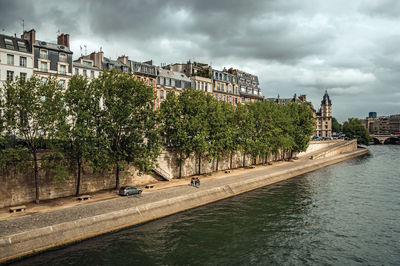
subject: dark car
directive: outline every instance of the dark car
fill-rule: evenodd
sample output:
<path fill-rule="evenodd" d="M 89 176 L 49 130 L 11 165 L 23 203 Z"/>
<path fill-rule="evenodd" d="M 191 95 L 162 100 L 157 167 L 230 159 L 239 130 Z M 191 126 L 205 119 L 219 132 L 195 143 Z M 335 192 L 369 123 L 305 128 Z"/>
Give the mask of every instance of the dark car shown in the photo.
<path fill-rule="evenodd" d="M 132 195 L 137 194 L 141 194 L 142 192 L 143 191 L 139 188 L 138 188 L 131 186 L 124 186 L 119 189 L 119 195 L 124 196 Z"/>

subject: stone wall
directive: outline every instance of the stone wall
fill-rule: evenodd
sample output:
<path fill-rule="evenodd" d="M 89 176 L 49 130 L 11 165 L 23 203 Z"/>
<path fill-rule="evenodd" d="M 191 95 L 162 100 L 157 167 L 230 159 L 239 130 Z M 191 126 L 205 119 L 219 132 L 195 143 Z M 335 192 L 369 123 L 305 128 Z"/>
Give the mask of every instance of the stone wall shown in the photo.
<path fill-rule="evenodd" d="M 0 208 L 18 205 L 34 201 L 35 199 L 35 188 L 33 174 L 33 169 L 26 171 L 20 172 L 12 170 L 8 173 L 0 174 Z M 59 183 L 51 174 L 41 171 L 39 172 L 39 196 L 40 200 L 45 200 L 71 196 L 75 195 L 76 187 L 76 174 L 71 172 L 68 178 Z M 115 186 L 115 178 L 113 172 L 105 172 L 94 175 L 89 167 L 85 167 L 81 179 L 81 184 L 80 193 L 85 194 L 105 190 L 113 189 Z M 161 178 L 154 174 L 149 174 L 139 175 L 132 166 L 129 169 L 121 173 L 120 181 L 120 185 L 130 185 L 141 186 L 157 182 Z M 174 178 L 179 178 L 179 164 L 175 153 L 171 151 L 163 151 L 158 158 L 159 167 L 168 172 Z M 191 154 L 182 164 L 182 177 L 192 176 L 198 174 L 198 157 Z M 201 160 L 200 174 L 208 174 L 217 170 L 217 160 L 213 160 L 207 159 L 205 155 Z M 229 154 L 218 161 L 218 171 L 230 169 L 231 159 Z M 238 168 L 243 167 L 243 155 L 239 152 L 232 155 L 232 168 Z M 268 162 L 281 160 L 290 156 L 289 152 L 284 155 L 280 151 L 276 154 L 270 154 L 267 159 Z M 245 165 L 248 166 L 255 164 L 250 155 L 246 155 L 245 160 Z M 256 164 L 263 164 L 264 158 L 256 158 Z"/>

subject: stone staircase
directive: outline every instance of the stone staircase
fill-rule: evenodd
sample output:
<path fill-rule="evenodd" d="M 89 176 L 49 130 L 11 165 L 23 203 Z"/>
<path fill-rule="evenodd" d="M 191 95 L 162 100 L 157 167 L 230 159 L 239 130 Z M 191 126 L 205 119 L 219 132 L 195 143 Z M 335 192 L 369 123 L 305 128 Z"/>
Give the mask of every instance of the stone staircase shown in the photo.
<path fill-rule="evenodd" d="M 159 167 L 151 169 L 154 171 L 152 172 L 154 172 L 166 180 L 169 181 L 171 180 L 172 176 L 169 172 Z"/>

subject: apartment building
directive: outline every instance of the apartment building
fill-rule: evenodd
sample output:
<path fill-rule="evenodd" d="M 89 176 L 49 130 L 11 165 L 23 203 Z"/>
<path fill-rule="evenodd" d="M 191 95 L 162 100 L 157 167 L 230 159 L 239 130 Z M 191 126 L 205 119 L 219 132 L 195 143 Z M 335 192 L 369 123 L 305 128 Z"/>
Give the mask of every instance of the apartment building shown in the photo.
<path fill-rule="evenodd" d="M 224 69 L 223 71 L 212 69 L 213 89 L 213 94 L 216 99 L 233 105 L 233 106 L 237 106 L 240 102 L 239 86 L 237 77 Z"/>
<path fill-rule="evenodd" d="M 0 35 L 0 89 L 7 80 L 13 80 L 18 77 L 26 78 L 30 78 L 33 74 L 33 65 L 34 59 L 32 51 L 32 46 L 29 40 L 26 40 L 22 38 L 18 38 L 15 36 Z"/>
<path fill-rule="evenodd" d="M 158 68 L 157 87 L 157 91 L 156 108 L 160 108 L 159 107 L 161 103 L 165 99 L 168 92 L 171 92 L 179 94 L 185 89 L 192 87 L 192 83 L 191 79 L 184 74 L 180 72 L 169 70 L 170 69 Z"/>
<path fill-rule="evenodd" d="M 258 101 L 262 101 L 265 99 L 262 95 L 261 90 L 259 86 L 258 76 L 242 71 L 242 70 L 230 68 L 230 69 L 226 71 L 231 74 L 236 76 L 237 81 L 239 88 L 240 99 L 242 103 L 249 102 Z"/>

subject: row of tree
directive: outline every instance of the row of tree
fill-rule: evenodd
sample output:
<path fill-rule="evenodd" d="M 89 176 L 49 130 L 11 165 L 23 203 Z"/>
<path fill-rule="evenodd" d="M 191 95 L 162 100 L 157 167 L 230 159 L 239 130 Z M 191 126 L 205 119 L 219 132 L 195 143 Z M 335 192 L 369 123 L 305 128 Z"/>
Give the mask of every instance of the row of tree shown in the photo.
<path fill-rule="evenodd" d="M 202 159 L 214 159 L 218 162 L 222 157 L 241 150 L 244 164 L 246 155 L 250 155 L 255 159 L 279 150 L 296 152 L 305 150 L 313 131 L 313 121 L 311 109 L 306 104 L 290 104 L 285 106 L 262 102 L 240 105 L 233 109 L 232 105 L 222 102 L 202 92 L 188 89 L 177 95 L 170 93 L 157 111 L 152 108 L 155 98 L 152 88 L 137 80 L 131 75 L 112 71 L 103 73 L 100 77 L 89 82 L 86 78 L 75 76 L 71 78 L 67 89 L 63 91 L 56 78 L 50 78 L 45 82 L 34 76 L 27 80 L 19 79 L 5 83 L 0 102 L 1 113 L 0 120 L 3 144 L 0 154 L 0 164 L 4 170 L 10 165 L 32 167 L 36 193 L 36 202 L 39 202 L 39 190 L 38 177 L 40 167 L 46 167 L 59 181 L 68 176 L 70 170 L 75 170 L 77 178 L 76 196 L 78 195 L 83 166 L 90 165 L 94 171 L 114 171 L 116 188 L 118 188 L 120 173 L 127 164 L 133 165 L 139 172 L 148 172 L 153 168 L 160 153 L 163 143 L 176 151 L 180 167 L 180 177 L 182 163 L 193 152 L 199 160 L 199 174 Z M 44 147 L 51 148 L 50 152 L 40 152 Z"/>

